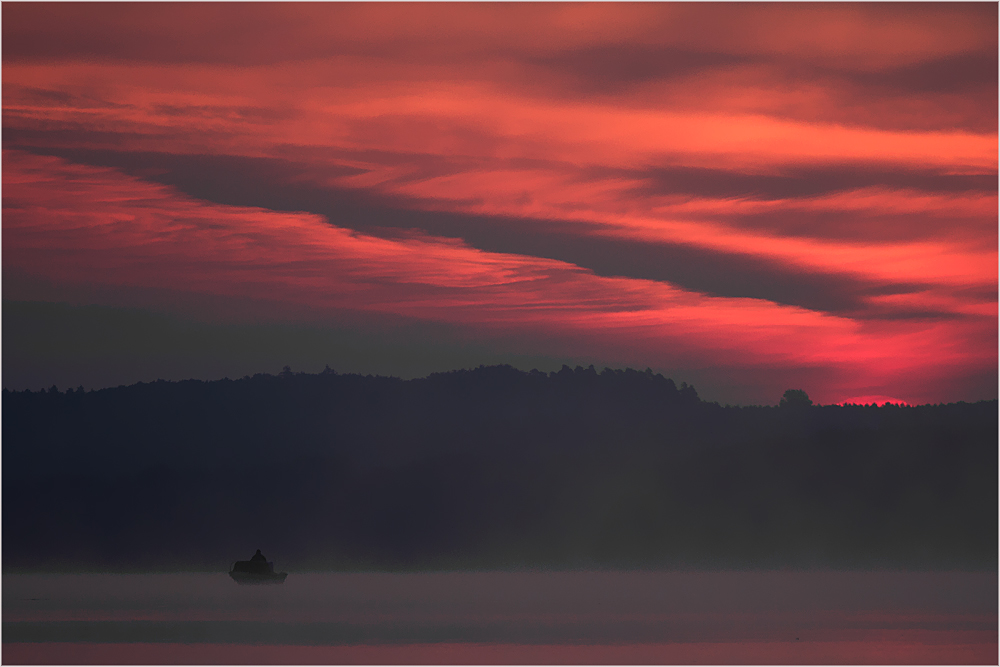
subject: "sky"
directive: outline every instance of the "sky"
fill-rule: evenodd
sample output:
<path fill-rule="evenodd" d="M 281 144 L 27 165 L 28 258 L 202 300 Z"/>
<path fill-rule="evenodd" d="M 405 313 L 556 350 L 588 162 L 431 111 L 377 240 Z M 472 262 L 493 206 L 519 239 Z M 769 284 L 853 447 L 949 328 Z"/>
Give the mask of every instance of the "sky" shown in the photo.
<path fill-rule="evenodd" d="M 670 4 L 4 3 L 2 7 L 4 387 L 36 389 L 56 381 L 88 385 L 277 371 L 281 366 L 410 376 L 490 362 L 557 370 L 562 363 L 650 369 L 695 385 L 703 398 L 733 404 L 776 404 L 785 388 L 804 388 L 816 403 L 972 401 L 997 397 L 997 7 L 996 3 Z"/>

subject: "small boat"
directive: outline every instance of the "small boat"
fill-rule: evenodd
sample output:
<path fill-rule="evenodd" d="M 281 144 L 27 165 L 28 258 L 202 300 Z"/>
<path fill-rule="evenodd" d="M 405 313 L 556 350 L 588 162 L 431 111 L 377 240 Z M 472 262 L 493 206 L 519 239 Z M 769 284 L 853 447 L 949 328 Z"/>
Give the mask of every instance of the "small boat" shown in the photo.
<path fill-rule="evenodd" d="M 268 562 L 259 549 L 250 560 L 235 562 L 228 575 L 239 584 L 279 584 L 284 582 L 287 576 L 285 572 L 274 573 L 274 562 Z"/>

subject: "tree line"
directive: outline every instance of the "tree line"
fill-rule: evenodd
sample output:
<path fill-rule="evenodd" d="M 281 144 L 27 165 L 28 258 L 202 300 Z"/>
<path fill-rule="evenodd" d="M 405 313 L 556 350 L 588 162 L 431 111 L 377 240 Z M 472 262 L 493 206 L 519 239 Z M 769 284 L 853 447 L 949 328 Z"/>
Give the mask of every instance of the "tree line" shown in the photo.
<path fill-rule="evenodd" d="M 96 391 L 2 392 L 4 569 L 218 569 L 259 547 L 290 569 L 403 569 L 637 567 L 808 567 L 995 568 L 997 563 L 997 401 L 919 406 L 814 406 L 802 390 L 787 391 L 780 407 L 729 407 L 700 400 L 694 387 L 651 372 L 576 367 L 548 374 L 495 365 L 408 380 L 332 372 L 262 374 L 235 380 L 142 383 Z"/>

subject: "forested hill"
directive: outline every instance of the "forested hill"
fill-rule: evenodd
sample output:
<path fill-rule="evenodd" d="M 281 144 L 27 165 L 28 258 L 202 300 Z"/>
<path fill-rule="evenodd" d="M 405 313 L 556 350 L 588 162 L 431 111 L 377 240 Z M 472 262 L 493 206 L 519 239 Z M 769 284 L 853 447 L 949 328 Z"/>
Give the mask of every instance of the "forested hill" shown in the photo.
<path fill-rule="evenodd" d="M 143 383 L 98 391 L 3 392 L 3 489 L 4 569 L 133 569 L 221 568 L 259 548 L 288 568 L 723 567 L 830 567 L 995 568 L 997 563 L 997 401 L 929 406 L 842 406 L 724 407 L 699 400 L 694 388 L 648 372 L 566 368 L 551 375 L 499 366 L 437 374 L 413 380 L 334 373 L 262 375 L 235 380 Z"/>

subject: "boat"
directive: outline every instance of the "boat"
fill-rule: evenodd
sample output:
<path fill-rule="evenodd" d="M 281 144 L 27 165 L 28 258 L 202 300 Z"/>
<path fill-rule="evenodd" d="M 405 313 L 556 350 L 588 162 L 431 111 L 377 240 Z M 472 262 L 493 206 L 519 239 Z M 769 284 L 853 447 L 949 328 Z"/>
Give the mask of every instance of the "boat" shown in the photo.
<path fill-rule="evenodd" d="M 285 572 L 274 572 L 274 563 L 268 561 L 258 549 L 253 557 L 246 561 L 238 561 L 234 563 L 229 573 L 230 577 L 239 584 L 279 584 L 284 582 L 287 576 Z"/>

